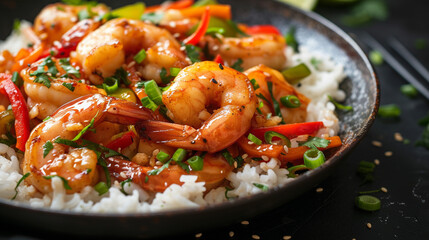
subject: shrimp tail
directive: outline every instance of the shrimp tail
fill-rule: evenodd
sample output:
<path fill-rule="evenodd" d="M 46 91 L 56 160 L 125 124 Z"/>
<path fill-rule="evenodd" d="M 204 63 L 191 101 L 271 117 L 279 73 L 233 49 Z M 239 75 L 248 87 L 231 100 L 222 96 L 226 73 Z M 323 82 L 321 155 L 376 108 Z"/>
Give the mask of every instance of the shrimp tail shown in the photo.
<path fill-rule="evenodd" d="M 137 127 L 140 136 L 144 137 L 149 140 L 159 143 L 164 143 L 170 146 L 175 147 L 189 148 L 191 149 L 204 151 L 206 149 L 196 149 L 195 142 L 191 138 L 197 134 L 197 130 L 190 126 L 172 123 L 148 120 L 137 123 L 136 127 Z"/>

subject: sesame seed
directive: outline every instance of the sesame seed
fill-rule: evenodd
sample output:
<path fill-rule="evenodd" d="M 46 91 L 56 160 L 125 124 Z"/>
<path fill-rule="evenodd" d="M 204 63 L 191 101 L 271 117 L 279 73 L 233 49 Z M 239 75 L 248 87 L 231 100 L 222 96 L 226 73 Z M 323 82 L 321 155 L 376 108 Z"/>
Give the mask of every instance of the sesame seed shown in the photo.
<path fill-rule="evenodd" d="M 135 61 L 131 61 L 128 65 L 128 66 L 126 67 L 131 68 L 137 63 Z"/>
<path fill-rule="evenodd" d="M 382 143 L 379 141 L 374 141 L 376 140 L 372 141 L 372 145 L 378 147 L 382 147 Z"/>
<path fill-rule="evenodd" d="M 370 223 L 368 223 L 366 224 L 369 229 L 373 228 L 372 227 L 372 224 Z"/>
<path fill-rule="evenodd" d="M 404 140 L 401 134 L 397 132 L 395 133 L 394 134 L 394 139 L 399 142 L 402 142 Z"/>
<path fill-rule="evenodd" d="M 292 237 L 288 235 L 284 236 L 283 235 L 283 240 L 290 240 Z"/>
<path fill-rule="evenodd" d="M 356 238 L 352 238 L 352 240 L 356 240 Z"/>
<path fill-rule="evenodd" d="M 233 165 L 234 165 L 234 168 L 237 168 L 238 167 L 238 163 L 235 161 Z"/>
<path fill-rule="evenodd" d="M 380 164 L 380 160 L 379 159 L 375 159 L 374 162 L 375 165 L 379 165 Z"/>
<path fill-rule="evenodd" d="M 324 189 L 320 187 L 316 189 L 317 194 L 318 193 L 323 192 Z"/>
<path fill-rule="evenodd" d="M 266 156 L 262 156 L 261 158 L 265 161 L 268 161 L 270 159 Z"/>
<path fill-rule="evenodd" d="M 388 192 L 387 188 L 383 187 L 382 186 L 380 190 L 383 192 L 387 193 Z"/>
<path fill-rule="evenodd" d="M 249 225 L 249 221 L 242 221 L 241 224 L 244 225 Z"/>
<path fill-rule="evenodd" d="M 261 238 L 257 235 L 252 235 L 252 238 L 258 240 Z"/>
<path fill-rule="evenodd" d="M 195 235 L 196 238 L 200 238 L 202 235 L 202 233 L 198 233 Z"/>
<path fill-rule="evenodd" d="M 391 151 L 386 151 L 385 154 L 386 157 L 389 157 L 393 155 L 393 152 Z"/>
<path fill-rule="evenodd" d="M 127 178 L 126 174 L 124 172 L 120 172 L 120 176 L 123 178 Z"/>
<path fill-rule="evenodd" d="M 252 141 L 248 141 L 248 144 L 251 145 L 254 143 Z"/>
<path fill-rule="evenodd" d="M 285 144 L 283 147 L 285 152 L 288 153 L 288 148 Z"/>
<path fill-rule="evenodd" d="M 248 156 L 248 154 L 243 154 L 242 157 L 244 159 L 246 159 Z"/>
<path fill-rule="evenodd" d="M 232 231 L 230 231 L 229 234 L 230 237 L 233 237 L 235 233 Z"/>

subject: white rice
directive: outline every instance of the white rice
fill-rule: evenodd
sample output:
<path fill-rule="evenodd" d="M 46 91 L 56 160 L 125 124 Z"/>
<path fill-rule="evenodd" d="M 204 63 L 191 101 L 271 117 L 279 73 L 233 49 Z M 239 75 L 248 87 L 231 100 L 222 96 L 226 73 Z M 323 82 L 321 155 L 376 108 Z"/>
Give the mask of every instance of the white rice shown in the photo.
<path fill-rule="evenodd" d="M 271 159 L 267 162 L 247 164 L 237 172 L 233 172 L 226 177 L 233 189 L 228 191 L 225 187 L 216 188 L 205 194 L 206 189 L 203 182 L 196 182 L 197 176 L 182 176 L 180 180 L 185 184 L 180 186 L 175 184 L 171 185 L 162 193 L 155 194 L 146 192 L 134 183 L 125 184 L 126 195 L 120 191 L 121 185 L 116 181 L 107 193 L 101 196 L 91 187 L 86 187 L 81 193 L 66 194 L 62 180 L 54 177 L 51 182 L 53 192 L 43 195 L 32 186 L 28 186 L 23 182 L 18 187 L 16 201 L 24 202 L 35 208 L 61 209 L 79 212 L 120 213 L 151 212 L 183 208 L 197 208 L 233 200 L 238 197 L 245 197 L 265 191 L 259 186 L 264 186 L 269 189 L 281 186 L 293 180 L 287 177 L 288 170 L 280 167 L 279 160 Z M 334 136 L 339 130 L 338 119 L 334 113 L 335 106 L 328 101 L 327 94 L 340 101 L 345 98 L 345 93 L 339 89 L 339 85 L 344 78 L 343 66 L 335 63 L 324 55 L 307 51 L 305 48 L 301 48 L 299 53 L 294 53 L 292 49 L 288 46 L 286 53 L 288 59 L 287 66 L 293 66 L 303 62 L 311 69 L 312 74 L 301 81 L 300 86 L 295 86 L 298 90 L 312 100 L 308 107 L 307 121 L 323 121 L 326 128 L 319 131 L 318 136 Z M 14 150 L 4 144 L 0 144 L 0 198 L 11 199 L 15 194 L 15 187 L 22 176 L 18 158 Z M 28 43 L 22 34 L 14 33 L 1 45 L 0 50 L 11 49 L 15 52 Z M 320 62 L 316 67 L 311 63 L 314 58 Z M 292 145 L 297 145 L 296 140 L 292 140 Z M 25 22 L 20 28 L 26 27 Z"/>

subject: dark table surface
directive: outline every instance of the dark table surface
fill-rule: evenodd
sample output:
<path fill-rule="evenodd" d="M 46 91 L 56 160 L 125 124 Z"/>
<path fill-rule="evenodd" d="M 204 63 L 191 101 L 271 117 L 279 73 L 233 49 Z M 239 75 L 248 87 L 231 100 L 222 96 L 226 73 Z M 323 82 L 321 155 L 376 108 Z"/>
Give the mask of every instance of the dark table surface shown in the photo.
<path fill-rule="evenodd" d="M 248 220 L 248 226 L 240 223 L 226 227 L 203 231 L 198 239 L 252 239 L 252 235 L 257 235 L 262 239 L 282 239 L 284 235 L 296 239 L 429 239 L 429 150 L 415 146 L 415 142 L 420 138 L 423 128 L 416 122 L 429 113 L 429 102 L 421 96 L 411 99 L 401 94 L 399 87 L 407 82 L 385 63 L 376 67 L 381 84 L 381 105 L 396 104 L 401 108 L 402 112 L 400 119 L 377 119 L 365 138 L 342 163 L 336 172 L 317 187 L 276 209 Z M 342 17 L 349 11 L 351 7 L 339 7 L 317 6 L 315 11 L 340 26 L 347 32 L 355 34 L 358 39 L 361 32 L 368 32 L 383 44 L 391 36 L 397 37 L 425 66 L 429 66 L 429 44 L 426 48 L 418 50 L 415 46 L 416 39 L 424 39 L 429 42 L 429 23 L 428 18 L 429 2 L 424 0 L 388 0 L 389 18 L 384 21 L 376 21 L 364 26 L 351 28 L 342 25 Z M 25 229 L 15 224 L 8 223 L 7 219 L 0 219 L 0 239 L 25 239 L 68 238 L 57 234 Z M 360 191 L 372 190 L 384 187 L 389 191 L 372 194 L 381 199 L 381 210 L 374 212 L 365 212 L 354 207 L 354 200 Z M 357 176 L 356 171 L 360 160 L 373 161 L 377 158 L 380 163 L 376 168 L 373 182 L 362 186 L 362 179 Z M 11 22 L 0 22 L 2 38 L 10 31 Z M 394 133 L 399 133 L 406 139 L 411 141 L 408 145 L 394 139 Z M 196 239 L 197 231 L 186 235 L 173 237 L 177 239 Z M 24 3 L 1 0 L 0 7 Z M 371 141 L 378 141 L 382 143 L 381 147 L 374 146 Z M 394 154 L 389 157 L 384 154 L 389 150 Z M 32 16 L 24 16 L 16 15 L 30 20 Z M 317 192 L 316 188 L 322 188 L 323 192 Z M 368 222 L 373 226 L 368 229 Z"/>

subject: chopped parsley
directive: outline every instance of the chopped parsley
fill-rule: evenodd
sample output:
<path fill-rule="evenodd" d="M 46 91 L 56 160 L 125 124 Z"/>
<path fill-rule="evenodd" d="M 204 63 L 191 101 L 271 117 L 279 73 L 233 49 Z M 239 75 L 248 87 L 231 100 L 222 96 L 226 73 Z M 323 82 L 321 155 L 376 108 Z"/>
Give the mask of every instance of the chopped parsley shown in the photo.
<path fill-rule="evenodd" d="M 55 64 L 50 55 L 49 57 L 45 58 L 42 62 L 38 67 L 37 70 L 30 74 L 30 76 L 36 76 L 36 78 L 32 81 L 36 83 L 41 83 L 45 85 L 46 87 L 50 88 L 51 85 L 50 80 L 58 74 L 58 71 Z M 47 69 L 49 70 L 45 71 L 45 67 L 49 68 Z"/>
<path fill-rule="evenodd" d="M 310 61 L 310 62 L 316 70 L 319 70 L 319 66 L 322 62 L 322 61 L 314 57 L 312 57 Z"/>
<path fill-rule="evenodd" d="M 53 148 L 54 147 L 52 142 L 48 140 L 43 146 L 43 157 L 45 158 Z"/>
<path fill-rule="evenodd" d="M 307 140 L 308 141 L 303 142 L 299 142 L 299 145 L 302 146 L 307 146 L 307 147 L 315 149 L 320 148 L 325 148 L 330 144 L 330 140 L 324 139 L 322 138 L 309 136 Z"/>
<path fill-rule="evenodd" d="M 161 68 L 160 77 L 163 83 L 167 84 L 171 82 L 174 78 L 174 76 L 168 75 L 167 71 L 163 66 L 162 70 Z"/>
<path fill-rule="evenodd" d="M 56 175 L 52 175 L 48 176 L 44 176 L 42 177 L 49 180 L 55 177 L 57 177 L 61 179 L 63 183 L 64 188 L 68 190 L 71 190 L 72 189 L 69 185 L 67 180 L 64 178 L 60 176 Z"/>
<path fill-rule="evenodd" d="M 164 13 L 160 12 L 153 12 L 151 13 L 146 13 L 141 16 L 141 20 L 144 21 L 148 21 L 156 25 L 160 23 L 164 16 Z"/>
<path fill-rule="evenodd" d="M 202 61 L 201 60 L 200 58 L 201 48 L 198 47 L 193 45 L 187 44 L 186 46 L 185 44 L 185 49 L 186 53 L 190 60 L 191 60 L 192 64 L 198 62 Z"/>
<path fill-rule="evenodd" d="M 64 82 L 61 84 L 72 92 L 75 90 L 75 86 L 74 88 L 73 83 Z"/>
<path fill-rule="evenodd" d="M 22 181 L 26 179 L 30 174 L 30 172 L 28 172 L 24 174 L 19 180 L 16 185 L 14 189 L 15 190 L 15 194 L 11 199 L 11 200 L 15 200 L 18 194 L 18 188 Z"/>
<path fill-rule="evenodd" d="M 17 141 L 15 137 L 9 132 L 6 132 L 6 138 L 2 138 L 0 139 L 0 143 L 10 146 L 11 146 L 15 145 Z"/>
<path fill-rule="evenodd" d="M 59 60 L 60 66 L 65 70 L 67 74 L 72 75 L 73 75 L 78 78 L 82 77 L 81 76 L 80 73 L 77 69 L 72 66 L 71 66 L 70 62 L 68 58 L 63 58 Z"/>
<path fill-rule="evenodd" d="M 254 78 L 250 80 L 250 81 L 252 85 L 254 90 L 256 90 L 260 88 L 259 84 L 258 84 Z"/>
<path fill-rule="evenodd" d="M 347 16 L 343 17 L 342 22 L 346 25 L 352 27 L 363 25 L 368 23 L 374 20 L 385 20 L 388 16 L 388 10 L 386 2 L 382 0 L 363 0 L 356 4 L 351 11 Z"/>
<path fill-rule="evenodd" d="M 13 31 L 16 31 L 14 32 L 19 33 L 21 24 L 21 20 L 17 19 L 14 19 L 13 26 Z"/>
<path fill-rule="evenodd" d="M 240 58 L 236 59 L 238 60 L 230 67 L 238 71 L 242 72 L 244 70 L 242 66 L 241 66 L 243 62 L 244 61 Z"/>

